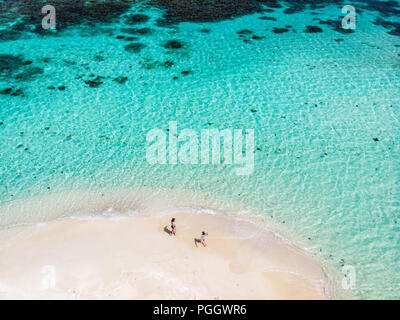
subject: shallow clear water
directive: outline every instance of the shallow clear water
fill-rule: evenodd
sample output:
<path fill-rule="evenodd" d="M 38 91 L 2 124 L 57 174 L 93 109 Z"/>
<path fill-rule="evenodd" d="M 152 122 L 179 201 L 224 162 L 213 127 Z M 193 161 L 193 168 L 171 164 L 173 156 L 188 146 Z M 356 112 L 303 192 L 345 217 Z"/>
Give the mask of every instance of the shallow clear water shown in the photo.
<path fill-rule="evenodd" d="M 32 64 L 15 61 L 10 64 L 1 63 L 0 91 L 11 88 L 0 95 L 0 150 L 0 203 L 4 208 L 18 199 L 70 190 L 144 187 L 193 190 L 219 197 L 225 201 L 239 202 L 270 218 L 285 231 L 291 233 L 300 246 L 318 255 L 323 262 L 340 272 L 344 265 L 355 266 L 357 278 L 354 295 L 359 298 L 400 298 L 400 223 L 399 219 L 400 179 L 399 111 L 400 105 L 400 36 L 387 33 L 392 29 L 372 22 L 383 17 L 386 21 L 400 23 L 399 15 L 384 16 L 385 11 L 361 10 L 357 14 L 357 27 L 353 33 L 342 33 L 319 21 L 342 19 L 341 6 L 333 4 L 292 14 L 283 13 L 287 3 L 282 7 L 270 12 L 256 12 L 232 19 L 213 22 L 183 22 L 164 27 L 155 22 L 165 11 L 153 7 L 133 6 L 131 12 L 140 10 L 151 19 L 132 27 L 154 29 L 150 34 L 136 36 L 138 40 L 117 39 L 117 35 L 132 36 L 123 32 L 125 18 L 92 26 L 75 25 L 57 33 L 40 35 L 24 32 L 19 39 L 0 41 L 0 54 L 19 56 Z M 151 165 L 146 162 L 146 134 L 153 128 L 168 129 L 168 121 L 177 121 L 179 130 L 186 128 L 197 130 L 212 128 L 254 129 L 256 146 L 253 175 L 237 176 L 229 165 Z M 162 46 L 167 40 L 178 40 L 184 44 L 181 49 L 167 49 Z M 127 51 L 124 47 L 132 42 L 146 44 L 138 53 Z M 10 211 L 2 210 L 0 226 L 10 222 Z M 320 26 L 321 33 L 304 33 L 307 25 Z M 284 28 L 289 25 L 288 32 L 274 34 L 273 27 Z M 241 37 L 237 32 L 244 29 L 253 31 Z M 258 19 L 262 16 L 274 17 L 277 21 Z M 114 81 L 118 77 L 128 77 L 125 82 Z M 4 17 L 4 31 L 9 25 Z"/>

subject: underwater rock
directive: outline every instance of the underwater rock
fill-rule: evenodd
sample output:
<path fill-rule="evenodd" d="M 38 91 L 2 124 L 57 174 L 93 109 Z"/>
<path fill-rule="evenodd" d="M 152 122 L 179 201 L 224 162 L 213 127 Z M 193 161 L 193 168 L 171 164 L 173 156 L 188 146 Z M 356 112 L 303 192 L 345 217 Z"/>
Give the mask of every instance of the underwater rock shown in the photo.
<path fill-rule="evenodd" d="M 37 75 L 45 73 L 43 72 L 45 71 L 41 68 L 37 67 L 29 67 L 24 71 L 20 73 L 15 76 L 15 79 L 19 81 L 28 81 L 30 80 Z"/>
<path fill-rule="evenodd" d="M 242 16 L 248 14 L 262 11 L 262 6 L 258 1 L 252 0 L 212 0 L 208 1 L 198 0 L 151 0 L 150 3 L 158 7 L 166 8 L 165 14 L 164 14 L 160 23 L 165 25 L 191 21 L 194 22 L 215 22 Z"/>
<path fill-rule="evenodd" d="M 163 47 L 167 49 L 179 49 L 183 47 L 183 43 L 177 40 L 169 40 L 163 44 Z"/>
<path fill-rule="evenodd" d="M 22 89 L 19 89 L 21 88 L 15 90 L 14 88 L 5 88 L 7 89 L 0 90 L 0 94 L 3 95 L 15 96 L 19 96 L 24 97 L 24 93 Z"/>
<path fill-rule="evenodd" d="M 253 33 L 253 31 L 246 29 L 245 29 L 235 32 L 240 35 L 249 35 Z"/>
<path fill-rule="evenodd" d="M 134 35 L 148 35 L 153 33 L 154 31 L 153 29 L 149 28 L 123 28 L 122 27 L 121 32 Z"/>
<path fill-rule="evenodd" d="M 278 20 L 274 17 L 262 16 L 257 19 L 263 20 L 276 21 Z"/>
<path fill-rule="evenodd" d="M 337 20 L 331 20 L 319 21 L 319 24 L 327 25 L 331 27 L 333 30 L 343 34 L 355 33 L 353 29 L 345 29 L 342 27 L 341 20 L 339 19 Z"/>
<path fill-rule="evenodd" d="M 103 85 L 103 81 L 100 81 L 104 78 L 100 76 L 96 76 L 93 80 L 86 80 L 84 81 L 89 87 L 94 88 L 98 88 L 102 83 Z"/>
<path fill-rule="evenodd" d="M 142 49 L 146 47 L 146 45 L 141 43 L 135 42 L 136 43 L 131 43 L 127 45 L 124 47 L 126 51 L 133 53 L 140 53 Z"/>
<path fill-rule="evenodd" d="M 164 67 L 169 68 L 173 66 L 174 64 L 175 63 L 171 60 L 168 60 L 164 62 L 163 65 Z"/>
<path fill-rule="evenodd" d="M 135 24 L 139 24 L 147 22 L 150 19 L 149 16 L 142 14 L 131 14 L 126 17 L 124 22 L 126 23 L 124 24 L 131 24 L 129 25 Z"/>
<path fill-rule="evenodd" d="M 21 55 L 1 54 L 0 55 L 0 75 L 8 77 L 13 75 L 14 73 L 18 71 L 24 66 L 24 62 L 25 62 L 22 56 Z"/>
<path fill-rule="evenodd" d="M 289 31 L 289 29 L 285 28 L 278 28 L 274 27 L 273 30 L 274 33 L 279 34 L 284 33 Z"/>
<path fill-rule="evenodd" d="M 303 32 L 308 33 L 320 33 L 324 31 L 319 27 L 317 26 L 312 26 L 308 25 L 307 27 L 306 25 L 306 30 Z"/>
<path fill-rule="evenodd" d="M 120 84 L 121 84 L 125 83 L 128 79 L 129 78 L 124 76 L 120 76 L 112 80 L 114 81 Z"/>

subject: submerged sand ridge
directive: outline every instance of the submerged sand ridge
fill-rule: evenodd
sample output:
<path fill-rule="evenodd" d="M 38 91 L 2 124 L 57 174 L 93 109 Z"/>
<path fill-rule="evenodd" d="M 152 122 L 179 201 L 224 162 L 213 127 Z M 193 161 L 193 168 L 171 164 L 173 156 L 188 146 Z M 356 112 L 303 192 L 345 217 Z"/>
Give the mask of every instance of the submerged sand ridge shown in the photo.
<path fill-rule="evenodd" d="M 120 219 L 69 219 L 51 222 L 41 226 L 14 227 L 0 232 L 0 298 L 101 299 L 121 298 L 126 299 L 325 299 L 327 280 L 321 267 L 315 260 L 294 246 L 277 238 L 275 234 L 248 222 L 221 215 L 176 213 L 150 217 L 131 217 Z M 177 237 L 169 234 L 169 220 L 173 215 L 177 220 Z M 206 248 L 195 241 L 203 230 L 209 233 Z"/>

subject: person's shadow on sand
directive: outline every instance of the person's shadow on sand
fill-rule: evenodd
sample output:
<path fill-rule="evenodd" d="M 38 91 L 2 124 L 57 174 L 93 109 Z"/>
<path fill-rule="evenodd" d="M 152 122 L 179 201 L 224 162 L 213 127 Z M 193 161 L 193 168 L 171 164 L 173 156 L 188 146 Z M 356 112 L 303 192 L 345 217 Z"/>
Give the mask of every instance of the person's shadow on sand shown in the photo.
<path fill-rule="evenodd" d="M 172 235 L 172 231 L 167 228 L 169 227 L 165 226 L 164 228 L 164 232 L 165 232 L 170 235 Z"/>
<path fill-rule="evenodd" d="M 201 243 L 201 240 L 196 238 L 194 238 L 194 242 L 196 247 L 198 247 L 198 243 Z"/>

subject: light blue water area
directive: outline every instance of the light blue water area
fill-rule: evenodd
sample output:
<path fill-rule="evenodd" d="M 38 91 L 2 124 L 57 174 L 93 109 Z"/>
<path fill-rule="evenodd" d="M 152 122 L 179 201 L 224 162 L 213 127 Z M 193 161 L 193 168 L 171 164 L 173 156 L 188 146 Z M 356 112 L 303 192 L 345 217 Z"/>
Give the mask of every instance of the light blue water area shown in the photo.
<path fill-rule="evenodd" d="M 124 25 L 124 18 L 93 26 L 73 25 L 52 34 L 36 34 L 24 31 L 18 39 L 0 41 L 0 54 L 14 57 L 3 57 L 1 62 L 0 95 L 0 205 L 6 205 L 17 199 L 71 190 L 122 187 L 144 187 L 182 189 L 205 192 L 238 201 L 267 215 L 298 238 L 301 244 L 339 272 L 344 265 L 354 265 L 357 277 L 354 295 L 360 298 L 399 298 L 400 278 L 400 171 L 399 117 L 400 101 L 400 36 L 390 33 L 400 21 L 397 15 L 386 16 L 372 8 L 358 11 L 356 28 L 353 33 L 341 33 L 322 21 L 341 21 L 341 6 L 333 4 L 289 14 L 283 12 L 290 4 L 283 2 L 283 8 L 273 8 L 274 12 L 253 12 L 233 19 L 211 22 L 183 22 L 165 26 L 156 22 L 166 12 L 159 8 L 135 5 L 129 10 L 149 15 L 149 20 L 134 26 Z M 256 144 L 254 173 L 248 176 L 237 176 L 229 165 L 151 165 L 146 162 L 146 134 L 153 128 L 168 129 L 168 121 L 177 121 L 179 129 L 255 129 Z M 148 34 L 132 35 L 122 28 L 152 28 Z M 178 40 L 183 47 L 169 49 L 162 46 L 169 40 Z M 322 32 L 304 33 L 308 25 L 321 27 Z M 275 33 L 273 28 L 288 28 L 287 32 Z M 144 44 L 131 47 L 131 51 L 124 49 L 130 43 Z M 386 24 L 373 23 L 377 18 L 386 20 Z M 277 21 L 260 19 L 261 16 L 273 17 Z M 3 32 L 11 22 L 5 20 Z"/>

